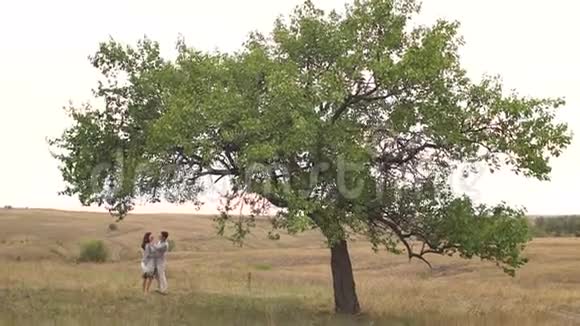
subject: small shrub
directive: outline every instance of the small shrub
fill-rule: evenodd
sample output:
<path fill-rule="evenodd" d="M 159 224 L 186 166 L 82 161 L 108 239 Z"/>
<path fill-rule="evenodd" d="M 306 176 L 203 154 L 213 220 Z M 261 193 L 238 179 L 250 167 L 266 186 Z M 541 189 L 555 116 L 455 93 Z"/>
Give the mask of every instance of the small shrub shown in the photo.
<path fill-rule="evenodd" d="M 109 231 L 117 231 L 118 229 L 118 225 L 115 223 L 110 223 L 108 227 Z"/>
<path fill-rule="evenodd" d="M 4 209 L 11 209 L 14 207 L 10 205 L 6 205 L 5 204 Z"/>
<path fill-rule="evenodd" d="M 169 241 L 168 239 L 168 251 L 171 252 L 175 250 L 175 241 L 170 239 Z"/>
<path fill-rule="evenodd" d="M 106 261 L 109 255 L 109 253 L 103 241 L 99 240 L 93 240 L 85 242 L 81 246 L 81 251 L 79 257 L 79 262 L 92 262 L 101 263 Z"/>
<path fill-rule="evenodd" d="M 269 264 L 255 264 L 254 267 L 256 270 L 263 271 L 268 271 L 272 269 L 272 266 Z"/>

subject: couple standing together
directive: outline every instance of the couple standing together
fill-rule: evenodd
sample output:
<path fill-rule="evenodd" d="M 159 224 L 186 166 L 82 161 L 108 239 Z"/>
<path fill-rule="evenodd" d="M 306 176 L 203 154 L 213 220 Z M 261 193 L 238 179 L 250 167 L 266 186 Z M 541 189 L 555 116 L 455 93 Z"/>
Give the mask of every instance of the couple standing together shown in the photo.
<path fill-rule="evenodd" d="M 154 278 L 158 283 L 158 292 L 165 294 L 167 293 L 167 280 L 165 274 L 165 262 L 166 264 L 165 256 L 168 249 L 168 232 L 162 230 L 159 241 L 154 242 L 154 237 L 151 232 L 148 232 L 144 235 L 141 247 L 143 251 L 143 257 L 141 263 L 143 282 L 143 291 L 147 295 Z"/>

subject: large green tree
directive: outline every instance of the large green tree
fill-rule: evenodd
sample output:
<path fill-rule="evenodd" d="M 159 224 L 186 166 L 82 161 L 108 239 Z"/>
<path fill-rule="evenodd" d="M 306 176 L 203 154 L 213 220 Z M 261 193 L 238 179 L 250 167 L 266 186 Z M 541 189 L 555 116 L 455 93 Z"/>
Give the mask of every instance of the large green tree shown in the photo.
<path fill-rule="evenodd" d="M 456 22 L 440 21 L 431 26 L 412 26 L 410 22 L 419 7 L 413 0 L 359 0 L 342 12 L 324 13 L 308 1 L 285 19 L 278 19 L 270 35 L 253 34 L 240 50 L 234 53 L 205 53 L 179 42 L 176 60 L 162 60 L 157 43 L 144 39 L 135 47 L 124 46 L 114 41 L 103 43 L 91 62 L 104 76 L 95 93 L 106 105 L 69 108 L 74 124 L 59 138 L 51 141 L 67 186 L 65 194 L 78 195 L 83 205 L 102 204 L 122 219 L 138 197 L 154 203 L 164 198 L 171 202 L 199 202 L 211 176 L 229 185 L 223 212 L 218 221 L 221 232 L 240 242 L 250 230 L 253 214 L 277 211 L 272 219 L 274 228 L 297 232 L 317 227 L 329 242 L 336 312 L 355 313 L 360 311 L 347 244 L 352 234 L 365 235 L 375 249 L 382 248 L 427 262 L 427 254 L 457 254 L 465 258 L 479 257 L 494 262 L 511 275 L 526 261 L 521 252 L 529 237 L 523 211 L 505 206 L 476 205 L 468 196 L 453 194 L 447 179 L 460 163 L 486 163 L 492 171 L 503 167 L 542 180 L 549 179 L 549 157 L 558 155 L 571 140 L 566 125 L 555 122 L 555 110 L 564 103 L 561 99 L 526 98 L 503 90 L 499 79 L 484 77 L 478 83 L 469 79 L 459 63 L 458 48 L 462 43 Z M 236 205 L 251 207 L 252 215 L 245 220 L 229 218 Z"/>

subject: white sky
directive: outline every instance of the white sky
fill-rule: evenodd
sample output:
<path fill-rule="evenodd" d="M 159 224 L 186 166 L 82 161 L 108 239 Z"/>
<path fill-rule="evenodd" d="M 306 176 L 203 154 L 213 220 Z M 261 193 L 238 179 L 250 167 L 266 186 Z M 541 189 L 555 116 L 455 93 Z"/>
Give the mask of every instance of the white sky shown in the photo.
<path fill-rule="evenodd" d="M 240 0 L 188 1 L 102 0 L 98 1 L 58 0 L 0 0 L 0 205 L 72 209 L 82 209 L 76 199 L 56 195 L 64 187 L 56 163 L 50 156 L 45 138 L 59 135 L 68 122 L 61 108 L 71 100 L 76 103 L 89 100 L 98 76 L 87 60 L 87 56 L 94 53 L 99 42 L 111 36 L 120 41 L 133 43 L 144 35 L 160 42 L 166 54 L 170 55 L 179 34 L 183 35 L 189 45 L 205 50 L 219 49 L 225 51 L 237 49 L 251 30 L 268 31 L 277 15 L 289 13 L 301 0 Z M 428 22 L 440 17 L 458 20 L 462 23 L 461 32 L 467 43 L 461 52 L 464 65 L 474 79 L 485 73 L 502 75 L 506 88 L 516 88 L 523 95 L 546 96 L 565 96 L 567 105 L 560 117 L 567 122 L 576 133 L 580 133 L 580 115 L 576 109 L 580 104 L 580 48 L 578 41 L 580 2 L 572 0 L 424 0 L 421 21 Z M 481 176 L 471 194 L 488 203 L 504 200 L 511 204 L 526 206 L 529 213 L 540 214 L 580 213 L 580 202 L 577 198 L 577 186 L 580 182 L 580 148 L 576 139 L 563 156 L 554 161 L 552 181 L 542 183 L 506 174 Z M 191 207 L 162 204 L 137 208 L 141 212 L 167 211 L 191 212 Z M 344 0 L 314 0 L 323 9 L 343 8 Z M 209 213 L 214 206 L 210 205 L 203 210 Z"/>

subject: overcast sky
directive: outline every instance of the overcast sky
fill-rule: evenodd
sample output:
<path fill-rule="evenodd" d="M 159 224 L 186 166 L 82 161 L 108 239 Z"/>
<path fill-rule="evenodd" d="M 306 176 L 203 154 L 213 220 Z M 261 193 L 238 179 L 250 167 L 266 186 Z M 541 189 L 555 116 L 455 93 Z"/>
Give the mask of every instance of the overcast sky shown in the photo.
<path fill-rule="evenodd" d="M 82 209 L 76 199 L 56 195 L 64 187 L 56 163 L 50 156 L 45 138 L 59 135 L 69 122 L 61 108 L 69 102 L 80 103 L 91 99 L 91 90 L 95 85 L 98 76 L 86 58 L 94 52 L 99 42 L 104 41 L 110 36 L 120 41 L 132 43 L 145 35 L 160 42 L 166 55 L 171 55 L 177 37 L 182 34 L 189 45 L 204 50 L 218 49 L 225 51 L 237 49 L 251 30 L 268 31 L 277 15 L 288 13 L 301 1 L 293 0 L 134 1 L 112 0 L 88 1 L 68 0 L 0 0 L 0 205 L 72 209 Z M 580 115 L 577 110 L 580 104 L 580 46 L 578 42 L 580 2 L 572 0 L 424 0 L 420 22 L 429 22 L 441 17 L 461 21 L 461 32 L 467 43 L 461 51 L 464 66 L 475 80 L 484 73 L 501 75 L 507 88 L 515 88 L 523 95 L 566 97 L 567 104 L 560 116 L 576 133 L 580 133 Z M 552 182 L 538 182 L 503 173 L 496 175 L 485 174 L 470 184 L 454 183 L 482 201 L 492 203 L 504 200 L 511 204 L 525 206 L 531 214 L 580 213 L 577 186 L 580 182 L 580 147 L 576 138 L 564 155 L 553 161 Z M 138 207 L 139 212 L 169 211 L 189 212 L 191 207 L 162 205 Z M 324 9 L 344 7 L 345 0 L 319 0 L 314 2 Z M 203 212 L 211 212 L 215 206 L 209 204 Z"/>

